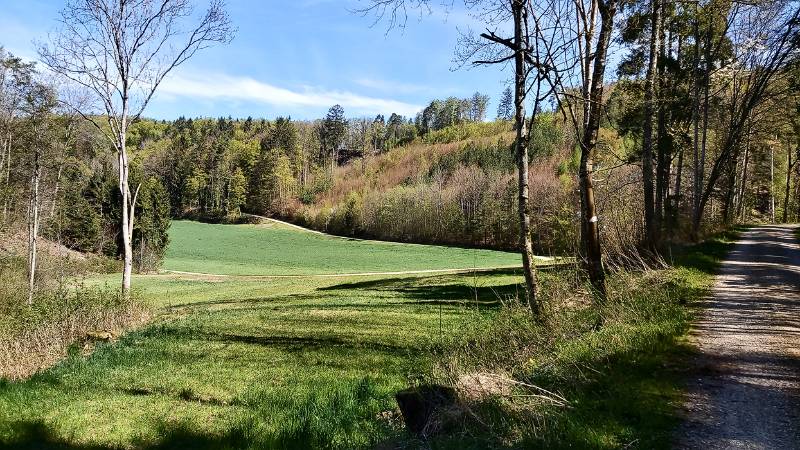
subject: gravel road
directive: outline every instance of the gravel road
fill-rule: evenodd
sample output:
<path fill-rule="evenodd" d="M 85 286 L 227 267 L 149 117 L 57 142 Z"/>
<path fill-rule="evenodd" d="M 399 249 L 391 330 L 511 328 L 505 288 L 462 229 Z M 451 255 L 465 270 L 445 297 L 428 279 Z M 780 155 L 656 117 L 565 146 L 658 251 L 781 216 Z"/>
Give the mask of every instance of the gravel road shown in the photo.
<path fill-rule="evenodd" d="M 761 226 L 745 231 L 722 267 L 712 294 L 706 301 L 704 311 L 690 336 L 700 351 L 694 362 L 684 413 L 686 418 L 676 434 L 675 447 L 682 449 L 800 449 L 800 253 L 793 227 L 775 226 Z"/>

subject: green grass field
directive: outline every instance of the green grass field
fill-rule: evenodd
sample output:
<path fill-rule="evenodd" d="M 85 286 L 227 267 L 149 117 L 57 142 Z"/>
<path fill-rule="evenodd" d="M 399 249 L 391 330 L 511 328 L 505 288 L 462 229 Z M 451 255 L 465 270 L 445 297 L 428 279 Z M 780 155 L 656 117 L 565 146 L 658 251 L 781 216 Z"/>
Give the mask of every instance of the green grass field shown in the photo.
<path fill-rule="evenodd" d="M 366 447 L 402 434 L 394 415 L 393 394 L 407 385 L 426 363 L 427 347 L 466 324 L 482 320 L 494 314 L 499 299 L 514 293 L 521 278 L 509 270 L 475 276 L 468 274 L 404 277 L 379 276 L 343 278 L 212 279 L 171 275 L 136 276 L 133 283 L 140 297 L 160 313 L 155 323 L 112 344 L 102 344 L 88 357 L 77 350 L 61 364 L 20 383 L 0 382 L 0 448 L 216 448 L 220 446 L 265 448 Z M 176 221 L 166 263 L 168 269 L 209 273 L 261 274 L 334 272 L 338 266 L 344 271 L 411 270 L 513 264 L 517 256 L 504 253 L 338 239 L 281 228 L 207 225 Z M 116 286 L 118 276 L 107 276 L 89 281 Z"/>
<path fill-rule="evenodd" d="M 174 221 L 170 232 L 171 244 L 167 252 L 163 266 L 164 270 L 231 275 L 295 275 L 414 271 L 427 270 L 489 268 L 521 265 L 518 254 L 496 251 L 425 245 L 403 244 L 333 237 L 310 232 L 302 232 L 280 224 L 264 225 L 212 225 L 186 221 Z"/>
<path fill-rule="evenodd" d="M 667 448 L 681 397 L 681 361 L 686 350 L 682 342 L 691 314 L 684 305 L 704 296 L 717 262 L 731 245 L 720 239 L 678 252 L 675 267 L 641 277 L 636 274 L 611 276 L 609 285 L 617 300 L 607 305 L 605 326 L 595 331 L 590 309 L 567 313 L 548 330 L 532 324 L 526 312 L 500 307 L 500 303 L 519 292 L 522 278 L 513 268 L 479 273 L 325 277 L 259 278 L 167 274 L 136 276 L 133 282 L 138 296 L 158 313 L 153 323 L 85 356 L 78 347 L 61 363 L 22 382 L 0 381 L 0 449 L 53 449 L 72 450 L 205 448 L 209 449 L 364 448 L 476 448 L 518 446 L 533 448 Z M 333 270 L 333 255 L 350 255 L 346 271 L 359 272 L 393 268 L 381 259 L 395 254 L 385 249 L 394 247 L 407 259 L 406 270 L 425 269 L 424 255 L 439 255 L 440 269 L 448 256 L 464 263 L 473 250 L 380 243 L 331 238 L 283 228 L 224 226 L 177 222 L 167 262 L 178 271 L 245 274 L 284 273 L 287 267 L 272 263 L 259 248 L 260 237 L 282 250 L 284 261 L 294 261 L 296 273 Z M 450 346 L 455 335 L 473 349 L 462 356 L 496 358 L 514 374 L 567 396 L 570 408 L 521 408 L 519 404 L 495 401 L 480 407 L 487 422 L 469 422 L 457 433 L 422 442 L 404 432 L 393 394 L 427 375 L 434 362 L 432 349 L 443 343 L 455 357 L 466 347 Z M 543 291 L 564 282 L 570 272 L 540 272 Z M 187 245 L 200 235 L 214 243 L 203 254 Z M 478 266 L 515 259 L 514 254 L 490 253 Z M 117 287 L 118 276 L 102 276 L 86 282 Z M 300 249 L 317 256 L 303 267 Z M 532 351 L 512 354 L 520 342 Z M 250 263 L 237 263 L 237 254 Z"/>

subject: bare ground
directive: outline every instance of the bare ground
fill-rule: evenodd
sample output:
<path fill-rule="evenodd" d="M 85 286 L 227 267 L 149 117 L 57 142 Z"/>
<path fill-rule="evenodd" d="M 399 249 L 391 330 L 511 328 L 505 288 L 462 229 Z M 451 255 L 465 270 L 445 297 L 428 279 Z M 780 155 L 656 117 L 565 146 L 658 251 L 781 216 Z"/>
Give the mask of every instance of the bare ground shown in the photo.
<path fill-rule="evenodd" d="M 697 449 L 800 449 L 800 251 L 792 227 L 762 226 L 745 231 L 721 269 L 713 293 L 706 301 L 704 311 L 691 334 L 691 338 L 700 352 L 694 360 L 685 408 L 685 420 L 676 437 L 676 448 Z"/>

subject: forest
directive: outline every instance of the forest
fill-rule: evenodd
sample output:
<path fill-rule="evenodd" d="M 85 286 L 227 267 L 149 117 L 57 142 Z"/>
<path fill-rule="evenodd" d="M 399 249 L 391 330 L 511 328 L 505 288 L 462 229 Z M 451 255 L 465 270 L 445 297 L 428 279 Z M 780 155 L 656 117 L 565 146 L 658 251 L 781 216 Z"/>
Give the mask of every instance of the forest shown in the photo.
<path fill-rule="evenodd" d="M 65 377 L 80 358 L 106 368 L 138 338 L 152 350 L 212 327 L 232 326 L 218 335 L 273 346 L 272 337 L 238 335 L 259 328 L 234 313 L 206 325 L 193 307 L 258 295 L 282 302 L 293 295 L 310 304 L 354 297 L 354 311 L 332 304 L 340 334 L 330 340 L 364 339 L 370 351 L 406 345 L 427 355 L 422 374 L 368 381 L 343 388 L 372 417 L 358 417 L 358 406 L 341 414 L 359 426 L 328 422 L 301 426 L 284 437 L 284 423 L 239 421 L 224 430 L 223 441 L 269 428 L 251 448 L 291 448 L 293 444 L 323 448 L 371 448 L 383 441 L 524 447 L 575 446 L 590 448 L 667 447 L 675 426 L 672 414 L 638 419 L 665 404 L 641 397 L 632 419 L 591 386 L 613 386 L 616 377 L 639 377 L 631 383 L 655 383 L 672 405 L 679 403 L 679 376 L 653 379 L 651 365 L 671 366 L 694 319 L 694 305 L 713 290 L 715 273 L 744 224 L 791 224 L 800 221 L 800 3 L 785 0 L 668 2 L 664 0 L 496 0 L 455 2 L 483 26 L 460 31 L 453 62 L 459 68 L 504 72 L 509 80 L 491 93 L 461 85 L 461 94 L 431 99 L 412 117 L 388 111 L 372 116 L 351 113 L 337 103 L 319 118 L 198 116 L 189 112 L 171 120 L 148 118 L 148 108 L 165 78 L 210 46 L 235 46 L 236 27 L 221 1 L 213 0 L 198 17 L 190 0 L 140 1 L 68 0 L 56 32 L 40 45 L 36 62 L 0 49 L 0 323 L 0 394 L 0 407 L 9 408 L 26 395 L 38 398 L 37 374 Z M 506 380 L 486 391 L 510 401 L 496 404 L 468 389 L 462 406 L 480 397 L 475 411 L 465 405 L 457 420 L 436 415 L 436 431 L 415 429 L 400 397 L 396 397 L 409 435 L 377 416 L 397 409 L 386 404 L 403 385 L 441 384 L 455 389 L 488 373 Z M 395 311 L 426 327 L 401 344 L 391 340 L 390 314 L 377 327 L 384 335 L 357 338 L 340 314 L 363 313 L 373 295 L 393 308 L 409 300 L 414 308 Z M 430 15 L 438 6 L 429 1 L 367 0 L 355 12 L 394 39 L 416 17 Z M 295 404 L 300 394 L 245 400 L 238 390 L 229 402 L 259 411 L 287 396 L 286 412 L 332 407 Z M 0 443 L 20 444 L 21 427 L 0 413 Z M 219 407 L 229 404 L 212 396 L 175 388 L 176 395 Z M 124 445 L 138 432 L 155 443 L 160 432 L 133 430 L 102 444 Z M 280 339 L 303 343 L 319 336 L 300 334 L 306 323 Z M 445 319 L 423 308 L 421 300 L 448 305 Z M 380 407 L 358 396 L 358 389 L 373 390 Z M 607 413 L 617 429 L 586 418 Z M 207 298 L 190 289 L 192 283 L 209 284 Z M 523 389 L 524 406 L 515 405 L 511 389 Z M 597 374 L 569 376 L 572 364 Z M 478 423 L 485 428 L 477 437 L 463 431 Z M 295 236 L 297 226 L 323 234 Z M 230 370 L 212 360 L 204 370 Z M 340 285 L 315 276 L 346 277 Z M 24 413 L 38 419 L 43 405 Z M 309 275 L 308 285 L 290 280 Z"/>

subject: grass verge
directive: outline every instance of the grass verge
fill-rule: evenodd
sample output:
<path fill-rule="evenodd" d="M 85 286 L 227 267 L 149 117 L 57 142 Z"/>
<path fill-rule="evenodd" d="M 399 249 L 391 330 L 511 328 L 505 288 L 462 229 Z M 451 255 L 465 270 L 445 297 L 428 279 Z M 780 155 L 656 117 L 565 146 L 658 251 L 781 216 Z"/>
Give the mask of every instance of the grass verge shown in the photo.
<path fill-rule="evenodd" d="M 712 286 L 716 270 L 735 240 L 738 230 L 717 234 L 703 244 L 674 248 L 672 267 L 640 273 L 616 273 L 609 278 L 610 301 L 601 311 L 604 323 L 600 330 L 594 329 L 596 309 L 581 306 L 581 298 L 573 299 L 571 306 L 558 308 L 545 326 L 536 324 L 522 308 L 502 310 L 491 323 L 473 327 L 462 336 L 440 348 L 438 363 L 424 382 L 452 386 L 461 391 L 462 413 L 432 418 L 448 432 L 417 442 L 437 448 L 671 448 L 671 433 L 678 422 L 687 358 L 692 349 L 686 338 L 696 307 Z M 555 280 L 545 280 L 542 292 L 555 291 L 557 296 L 550 295 L 549 304 L 564 305 L 562 293 L 576 289 L 559 289 L 553 282 L 564 283 L 565 276 Z M 480 395 L 474 396 L 476 380 L 493 380 Z"/>

